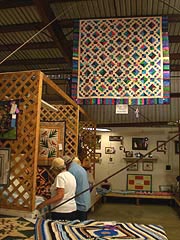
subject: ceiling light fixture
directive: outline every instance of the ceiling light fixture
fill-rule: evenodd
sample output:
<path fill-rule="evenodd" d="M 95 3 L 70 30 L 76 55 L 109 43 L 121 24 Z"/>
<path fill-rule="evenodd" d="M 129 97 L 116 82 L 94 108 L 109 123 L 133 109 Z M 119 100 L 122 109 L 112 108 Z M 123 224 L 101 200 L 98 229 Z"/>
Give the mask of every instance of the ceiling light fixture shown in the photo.
<path fill-rule="evenodd" d="M 110 132 L 111 130 L 112 129 L 102 128 L 96 128 L 96 131 L 103 132 Z M 95 129 L 93 128 L 84 128 L 82 129 L 90 130 L 91 131 Z"/>

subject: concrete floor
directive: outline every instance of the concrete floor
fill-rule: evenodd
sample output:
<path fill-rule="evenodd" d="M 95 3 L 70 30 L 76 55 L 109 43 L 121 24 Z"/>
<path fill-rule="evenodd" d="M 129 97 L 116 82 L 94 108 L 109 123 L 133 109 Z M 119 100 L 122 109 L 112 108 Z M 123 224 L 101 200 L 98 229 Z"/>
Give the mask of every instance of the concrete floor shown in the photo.
<path fill-rule="evenodd" d="M 164 229 L 168 237 L 168 240 L 180 240 L 180 218 L 177 212 L 177 209 L 175 209 L 171 206 L 168 205 L 168 202 L 158 202 L 154 203 L 150 202 L 144 202 L 139 205 L 137 205 L 132 202 L 121 202 L 116 200 L 109 201 L 105 203 L 98 203 L 95 207 L 95 211 L 88 214 L 88 219 L 112 221 L 137 223 L 142 224 L 155 224 L 163 226 Z"/>

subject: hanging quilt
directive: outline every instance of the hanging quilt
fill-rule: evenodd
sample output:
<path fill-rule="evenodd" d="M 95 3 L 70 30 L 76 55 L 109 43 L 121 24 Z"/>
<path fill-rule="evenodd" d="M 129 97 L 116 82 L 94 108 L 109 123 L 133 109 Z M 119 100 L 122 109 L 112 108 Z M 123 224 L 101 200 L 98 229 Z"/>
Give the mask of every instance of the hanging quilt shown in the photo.
<path fill-rule="evenodd" d="M 169 61 L 169 48 L 167 28 L 168 28 L 168 21 L 167 17 L 142 17 L 138 18 L 125 18 L 80 20 L 75 22 L 74 32 L 73 57 L 72 97 L 79 104 L 123 104 L 134 105 L 157 104 L 167 104 L 170 100 L 170 84 Z"/>
<path fill-rule="evenodd" d="M 17 138 L 17 116 L 19 112 L 18 106 L 19 104 L 19 100 L 11 100 L 9 101 L 0 101 L 0 139 L 3 140 L 16 140 Z"/>

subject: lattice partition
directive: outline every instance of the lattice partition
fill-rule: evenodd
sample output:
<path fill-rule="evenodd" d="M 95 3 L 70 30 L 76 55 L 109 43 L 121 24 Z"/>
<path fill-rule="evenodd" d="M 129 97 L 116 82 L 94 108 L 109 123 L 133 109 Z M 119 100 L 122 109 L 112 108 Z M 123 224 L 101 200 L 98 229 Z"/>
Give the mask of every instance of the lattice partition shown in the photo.
<path fill-rule="evenodd" d="M 96 137 L 96 126 L 94 122 L 87 122 L 81 121 L 79 125 L 79 146 L 80 144 L 79 153 L 79 157 L 82 162 L 84 167 L 87 168 L 91 168 L 91 169 L 93 172 L 93 176 L 95 176 L 95 155 Z"/>
<path fill-rule="evenodd" d="M 77 104 L 67 98 L 66 100 L 73 105 L 55 105 L 59 112 L 51 111 L 41 107 L 41 101 L 43 81 L 47 83 L 51 87 L 59 94 L 66 98 L 66 94 L 61 90 L 50 80 L 42 73 L 39 71 L 33 71 L 31 72 L 24 72 L 0 74 L 0 100 L 5 101 L 13 99 L 19 101 L 19 108 L 20 112 L 18 116 L 17 140 L 0 140 L 0 147 L 7 147 L 11 148 L 10 180 L 8 186 L 0 186 L 0 208 L 3 209 L 21 210 L 31 212 L 34 210 L 35 202 L 35 195 L 39 190 L 36 186 L 37 180 L 37 176 L 39 177 L 44 170 L 41 166 L 37 170 L 39 142 L 40 120 L 45 121 L 66 121 L 65 140 L 65 154 L 76 156 L 78 148 L 78 134 L 79 110 Z M 48 180 L 48 184 L 52 183 L 53 175 L 47 167 Z"/>
<path fill-rule="evenodd" d="M 77 155 L 78 143 L 78 116 L 79 118 L 78 109 L 70 105 L 53 105 L 57 110 L 58 108 L 58 112 L 50 110 L 51 109 L 46 108 L 42 108 L 41 111 L 41 121 L 56 121 L 54 122 L 61 121 L 65 121 L 66 124 L 65 129 L 65 154 L 72 156 L 76 156 Z M 37 185 L 36 194 L 39 195 L 43 196 L 47 198 L 50 197 L 50 193 L 49 189 L 54 179 L 54 176 L 52 171 L 51 171 L 49 166 L 38 166 L 37 179 Z"/>
<path fill-rule="evenodd" d="M 34 199 L 34 195 L 36 172 L 36 162 L 37 142 L 38 120 L 40 111 L 40 107 L 38 99 L 39 93 L 40 95 L 39 89 L 41 88 L 42 80 L 43 75 L 39 71 L 35 71 L 31 72 L 20 72 L 14 73 L 0 74 L 0 101 L 14 99 L 19 101 L 19 112 L 17 120 L 17 140 L 0 140 L 0 147 L 7 147 L 11 148 L 11 156 L 10 177 L 10 181 L 8 186 L 0 186 L 0 208 L 3 208 L 30 211 L 33 209 Z"/>

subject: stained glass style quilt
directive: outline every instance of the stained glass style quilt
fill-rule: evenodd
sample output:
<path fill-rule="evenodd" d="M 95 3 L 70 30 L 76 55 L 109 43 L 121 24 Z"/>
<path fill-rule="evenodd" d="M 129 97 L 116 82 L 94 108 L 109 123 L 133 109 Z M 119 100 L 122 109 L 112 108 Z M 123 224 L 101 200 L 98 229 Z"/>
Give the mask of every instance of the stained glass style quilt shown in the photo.
<path fill-rule="evenodd" d="M 167 33 L 168 21 L 166 17 L 143 17 L 139 18 L 124 18 L 104 19 L 82 20 L 75 22 L 74 32 L 73 55 L 72 97 L 80 104 L 125 104 L 134 105 L 157 104 L 164 104 L 169 103 L 170 95 L 169 51 L 168 35 Z"/>

